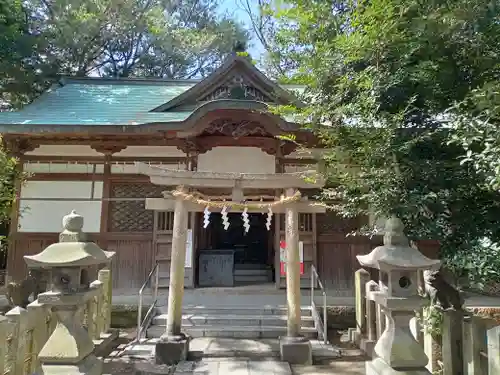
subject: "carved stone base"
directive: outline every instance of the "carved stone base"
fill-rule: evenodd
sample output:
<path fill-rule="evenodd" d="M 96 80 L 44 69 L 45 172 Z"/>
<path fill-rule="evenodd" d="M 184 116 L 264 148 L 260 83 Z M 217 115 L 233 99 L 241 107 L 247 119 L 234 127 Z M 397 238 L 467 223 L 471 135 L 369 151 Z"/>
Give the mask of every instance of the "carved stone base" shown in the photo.
<path fill-rule="evenodd" d="M 310 342 L 306 339 L 302 337 L 294 338 L 296 337 L 280 337 L 280 352 L 281 360 L 287 362 L 291 364 L 312 365 L 312 347 Z"/>
<path fill-rule="evenodd" d="M 384 361 L 380 358 L 376 358 L 370 362 L 366 362 L 365 367 L 366 371 L 366 375 L 432 375 L 428 370 L 424 368 L 404 369 L 397 369 L 392 368 Z"/>
<path fill-rule="evenodd" d="M 103 364 L 101 360 L 91 354 L 78 364 L 71 365 L 65 364 L 41 364 L 41 373 L 45 375 L 102 375 L 103 371 Z"/>
<path fill-rule="evenodd" d="M 156 344 L 155 349 L 155 360 L 156 364 L 161 365 L 170 365 L 178 363 L 178 362 L 187 360 L 189 349 L 189 338 L 185 338 L 180 340 L 170 340 L 166 339 L 162 340 Z"/>

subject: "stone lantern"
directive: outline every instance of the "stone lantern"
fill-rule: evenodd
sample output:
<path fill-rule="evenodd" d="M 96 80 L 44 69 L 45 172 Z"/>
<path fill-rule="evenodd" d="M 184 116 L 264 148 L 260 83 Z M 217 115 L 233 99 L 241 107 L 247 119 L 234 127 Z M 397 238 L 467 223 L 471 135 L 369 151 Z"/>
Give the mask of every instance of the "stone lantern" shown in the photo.
<path fill-rule="evenodd" d="M 419 271 L 433 269 L 439 269 L 440 261 L 427 258 L 415 248 L 409 246 L 409 242 L 404 233 L 404 226 L 398 218 L 393 217 L 386 222 L 383 245 L 376 248 L 369 254 L 356 257 L 362 266 L 374 268 L 380 270 L 379 290 L 371 293 L 370 299 L 380 306 L 382 314 L 386 317 L 385 328 L 374 347 L 375 359 L 366 363 L 366 375 L 373 375 L 389 374 L 408 375 L 431 374 L 425 367 L 428 362 L 428 358 L 420 344 L 414 338 L 410 330 L 410 320 L 415 316 L 415 311 L 421 308 L 425 300 L 419 296 L 418 287 Z"/>
<path fill-rule="evenodd" d="M 104 251 L 94 242 L 88 242 L 86 234 L 82 232 L 84 218 L 73 211 L 63 218 L 63 230 L 59 236 L 59 242 L 49 246 L 40 253 L 32 256 L 23 256 L 29 269 L 43 269 L 48 275 L 49 286 L 47 292 L 39 294 L 38 301 L 50 307 L 57 317 L 57 326 L 41 350 L 38 357 L 41 363 L 42 373 L 47 375 L 63 373 L 69 375 L 77 374 L 102 375 L 102 362 L 93 355 L 94 347 L 92 339 L 82 324 L 80 314 L 86 302 L 94 295 L 94 291 L 90 288 L 89 271 L 92 267 L 103 265 L 110 262 L 115 253 Z"/>

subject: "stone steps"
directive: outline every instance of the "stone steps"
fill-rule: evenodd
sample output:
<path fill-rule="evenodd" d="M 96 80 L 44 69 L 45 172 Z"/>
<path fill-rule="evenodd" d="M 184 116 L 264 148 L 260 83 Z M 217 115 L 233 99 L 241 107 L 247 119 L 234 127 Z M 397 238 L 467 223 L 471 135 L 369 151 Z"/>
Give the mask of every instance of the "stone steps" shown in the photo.
<path fill-rule="evenodd" d="M 283 306 L 266 306 L 262 307 L 246 306 L 237 305 L 233 306 L 223 305 L 225 306 L 187 306 L 183 307 L 183 314 L 206 315 L 248 315 L 255 316 L 282 315 L 287 316 L 287 307 Z M 311 310 L 311 306 L 301 306 L 301 316 L 312 316 Z M 167 312 L 167 307 L 161 307 L 158 311 L 159 314 L 163 314 Z"/>
<path fill-rule="evenodd" d="M 262 327 L 271 326 L 281 326 L 286 325 L 287 317 L 282 315 L 277 316 L 273 315 L 260 315 L 262 316 L 236 314 L 234 315 L 218 315 L 198 314 L 184 314 L 182 317 L 182 324 L 184 328 L 208 325 L 213 326 L 223 325 L 228 326 L 258 326 Z M 167 321 L 167 313 L 155 316 L 153 320 L 153 325 L 158 326 L 165 326 Z M 310 316 L 302 316 L 301 319 L 303 327 L 314 327 L 314 319 Z"/>
<path fill-rule="evenodd" d="M 225 305 L 220 307 L 211 307 L 195 306 L 183 308 L 182 329 L 184 333 L 194 338 L 207 337 L 264 339 L 272 338 L 276 339 L 286 334 L 287 328 L 287 309 L 283 306 L 270 306 L 258 308 L 254 307 L 232 306 Z M 317 333 L 312 316 L 310 307 L 303 306 L 301 310 L 301 326 L 302 334 L 309 338 L 317 338 Z M 167 313 L 160 312 L 153 320 L 147 331 L 147 338 L 158 338 L 165 332 Z"/>
<path fill-rule="evenodd" d="M 235 284 L 246 284 L 254 283 L 256 284 L 261 283 L 272 282 L 272 273 L 270 269 L 264 265 L 256 264 L 250 264 L 248 265 L 235 265 L 234 274 L 234 280 Z"/>
<path fill-rule="evenodd" d="M 182 331 L 186 334 L 193 338 L 210 337 L 235 338 L 252 338 L 256 339 L 263 338 L 277 338 L 286 335 L 287 330 L 286 326 L 236 326 L 214 325 L 205 325 L 190 327 L 183 326 Z M 165 326 L 151 326 L 147 331 L 147 338 L 159 338 L 165 331 Z M 308 338 L 317 338 L 317 332 L 314 327 L 301 327 L 301 334 Z"/>

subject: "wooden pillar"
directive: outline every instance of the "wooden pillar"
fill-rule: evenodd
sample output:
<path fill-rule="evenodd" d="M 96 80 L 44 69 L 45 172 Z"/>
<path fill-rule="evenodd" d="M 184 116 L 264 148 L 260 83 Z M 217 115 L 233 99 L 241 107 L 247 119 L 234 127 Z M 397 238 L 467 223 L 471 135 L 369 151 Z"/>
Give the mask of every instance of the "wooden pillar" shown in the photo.
<path fill-rule="evenodd" d="M 109 229 L 109 221 L 110 202 L 109 200 L 111 196 L 111 154 L 105 154 L 104 158 L 103 175 L 103 185 L 102 198 L 101 211 L 100 234 L 100 244 L 101 248 L 107 248 L 108 244 L 108 239 L 106 234 Z"/>
<path fill-rule="evenodd" d="M 276 289 L 280 289 L 281 285 L 280 259 L 280 252 L 281 230 L 281 213 L 277 213 L 273 215 L 274 217 L 274 237 L 275 259 L 275 285 Z M 275 195 L 280 196 L 280 192 Z"/>
<path fill-rule="evenodd" d="M 167 322 L 166 331 L 161 340 L 170 341 L 176 341 L 183 340 L 184 336 L 181 334 L 182 312 L 182 306 L 184 290 L 184 281 L 186 249 L 186 240 L 188 224 L 188 214 L 185 202 L 182 197 L 177 197 L 175 203 L 172 244 L 170 277 L 168 303 Z M 178 187 L 179 191 L 183 187 Z"/>
<path fill-rule="evenodd" d="M 318 237 L 317 230 L 317 217 L 316 213 L 311 213 L 312 219 L 312 252 L 313 250 L 312 256 L 312 260 L 313 264 L 318 271 L 318 272 L 322 272 L 319 269 L 318 260 L 317 239 L 318 241 L 317 235 Z"/>
<path fill-rule="evenodd" d="M 7 258 L 6 263 L 6 269 L 7 273 L 4 281 L 6 285 L 13 278 L 12 271 L 13 266 L 15 270 L 19 270 L 19 266 L 13 263 L 15 258 L 14 256 L 16 251 L 21 251 L 21 249 L 15 249 L 15 240 L 19 225 L 19 217 L 20 203 L 22 183 L 22 176 L 24 168 L 24 162 L 21 155 L 18 158 L 18 163 L 16 167 L 18 171 L 20 177 L 15 182 L 15 193 L 16 195 L 11 208 L 9 229 Z M 15 275 L 15 277 L 19 277 L 19 275 Z M 16 273 L 19 274 L 19 271 Z"/>
<path fill-rule="evenodd" d="M 280 289 L 281 287 L 280 257 L 281 226 L 281 213 L 274 213 L 274 237 L 275 259 L 275 285 L 276 289 Z M 284 168 L 279 141 L 277 144 L 277 151 L 275 157 L 275 173 L 284 173 Z M 280 196 L 284 191 L 277 189 L 275 192 L 275 196 Z"/>
<path fill-rule="evenodd" d="M 300 281 L 300 264 L 299 247 L 298 212 L 295 203 L 289 203 L 286 208 L 285 226 L 286 228 L 285 234 L 286 242 L 286 277 L 288 318 L 287 321 L 287 337 L 297 337 L 300 335 L 301 313 L 300 298 L 301 300 Z M 295 195 L 295 189 L 288 189 L 286 192 L 287 197 Z"/>

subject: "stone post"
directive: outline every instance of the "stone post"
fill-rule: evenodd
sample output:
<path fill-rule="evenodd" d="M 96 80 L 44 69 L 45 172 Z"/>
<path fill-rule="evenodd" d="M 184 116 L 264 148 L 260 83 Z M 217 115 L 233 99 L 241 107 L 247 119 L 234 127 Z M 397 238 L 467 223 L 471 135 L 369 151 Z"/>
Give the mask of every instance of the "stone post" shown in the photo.
<path fill-rule="evenodd" d="M 21 307 L 17 306 L 6 313 L 5 316 L 8 320 L 8 321 L 14 328 L 12 332 L 12 336 L 10 346 L 11 351 L 8 355 L 7 361 L 9 366 L 13 369 L 12 374 L 16 375 L 25 373 L 25 360 L 28 349 L 25 342 L 26 332 L 25 333 L 26 326 L 27 310 Z"/>
<path fill-rule="evenodd" d="M 178 196 L 175 203 L 171 258 L 167 319 L 167 324 L 165 333 L 161 336 L 160 340 L 156 345 L 156 362 L 159 364 L 172 364 L 187 358 L 189 341 L 184 334 L 181 333 L 182 315 L 182 308 L 184 289 L 184 269 L 186 253 L 186 243 L 188 224 L 188 214 L 185 202 L 183 198 Z M 178 190 L 183 189 L 180 186 Z"/>
<path fill-rule="evenodd" d="M 480 317 L 470 316 L 464 316 L 463 327 L 463 373 L 469 375 L 487 375 L 482 370 L 480 353 L 483 348 L 485 339 L 484 334 L 484 327 Z"/>
<path fill-rule="evenodd" d="M 366 285 L 370 280 L 370 276 L 369 272 L 364 269 L 360 269 L 355 272 L 355 291 L 356 313 L 356 330 L 358 339 L 354 341 L 358 341 L 360 337 L 366 335 L 367 331 L 366 306 Z"/>
<path fill-rule="evenodd" d="M 91 289 L 93 289 L 95 294 L 89 301 L 87 315 L 87 328 L 88 332 L 92 339 L 96 340 L 100 339 L 101 333 L 102 333 L 101 328 L 102 329 L 100 321 L 101 321 L 101 313 L 100 311 L 102 303 L 102 292 L 103 284 L 98 279 L 90 284 Z"/>
<path fill-rule="evenodd" d="M 89 285 L 97 291 L 96 301 L 93 308 L 94 309 L 95 317 L 94 325 L 95 329 L 95 339 L 100 339 L 102 333 L 105 333 L 104 329 L 105 315 L 103 314 L 104 294 L 104 284 L 100 280 L 96 280 Z"/>
<path fill-rule="evenodd" d="M 287 324 L 287 336 L 280 339 L 280 351 L 282 360 L 294 364 L 312 364 L 312 349 L 309 341 L 300 335 L 301 315 L 301 311 L 300 270 L 298 215 L 297 206 L 293 203 L 287 205 L 285 212 L 285 229 L 286 251 L 286 272 L 287 306 L 288 315 Z M 287 198 L 293 196 L 296 192 L 293 188 L 286 191 Z"/>
<path fill-rule="evenodd" d="M 40 369 L 39 367 L 38 354 L 43 347 L 48 338 L 47 322 L 47 318 L 49 314 L 48 308 L 44 305 L 40 304 L 38 300 L 36 300 L 27 306 L 28 316 L 31 323 L 33 327 L 32 340 L 32 348 L 31 371 L 30 373 L 34 374 L 39 373 Z"/>
<path fill-rule="evenodd" d="M 443 312 L 442 343 L 442 351 L 443 371 L 443 375 L 463 375 L 463 365 L 462 342 L 463 311 L 448 310 Z"/>
<path fill-rule="evenodd" d="M 371 280 L 365 285 L 366 307 L 366 326 L 367 335 L 366 339 L 362 339 L 360 343 L 360 347 L 369 357 L 373 356 L 373 349 L 377 340 L 376 313 L 376 304 L 371 298 L 372 292 L 376 292 L 379 288 L 378 284 L 375 281 Z"/>
<path fill-rule="evenodd" d="M 431 373 L 435 373 L 439 372 L 441 368 L 439 364 L 442 360 L 442 336 L 438 335 L 428 332 L 424 332 L 423 337 L 423 349 L 429 360 L 429 361 L 426 367 Z"/>
<path fill-rule="evenodd" d="M 105 333 L 109 332 L 111 325 L 112 299 L 112 274 L 111 263 L 105 268 L 99 270 L 98 275 L 98 279 L 103 285 L 103 301 L 102 305 L 103 313 L 103 323 L 102 332 Z"/>
<path fill-rule="evenodd" d="M 8 345 L 4 344 L 7 343 L 8 336 L 10 332 L 9 322 L 7 317 L 0 315 L 0 342 L 5 343 L 2 345 L 0 345 L 0 374 L 6 374 L 7 357 L 8 351 Z"/>
<path fill-rule="evenodd" d="M 489 374 L 500 374 L 500 326 L 496 326 L 487 331 L 488 351 L 488 368 Z"/>

